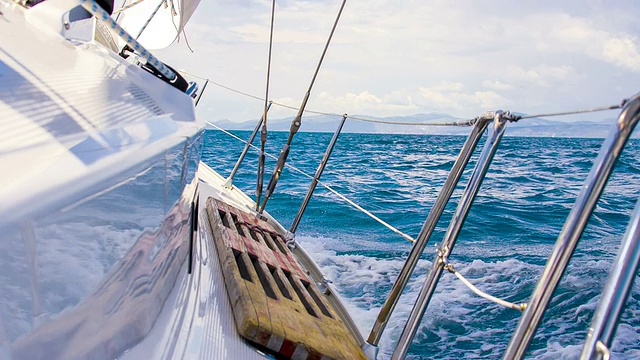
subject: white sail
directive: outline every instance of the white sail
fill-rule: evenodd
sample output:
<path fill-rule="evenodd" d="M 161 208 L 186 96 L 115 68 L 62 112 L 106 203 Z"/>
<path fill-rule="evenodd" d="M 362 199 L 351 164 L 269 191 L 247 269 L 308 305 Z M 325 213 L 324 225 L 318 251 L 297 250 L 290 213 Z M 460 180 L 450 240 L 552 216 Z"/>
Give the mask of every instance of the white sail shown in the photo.
<path fill-rule="evenodd" d="M 121 11 L 118 15 L 118 23 L 130 34 L 136 38 L 140 33 L 138 40 L 141 44 L 148 49 L 160 49 L 165 48 L 170 45 L 175 41 L 194 12 L 199 4 L 201 0 L 144 0 L 132 6 L 136 1 L 125 1 L 126 6 L 131 6 Z"/>

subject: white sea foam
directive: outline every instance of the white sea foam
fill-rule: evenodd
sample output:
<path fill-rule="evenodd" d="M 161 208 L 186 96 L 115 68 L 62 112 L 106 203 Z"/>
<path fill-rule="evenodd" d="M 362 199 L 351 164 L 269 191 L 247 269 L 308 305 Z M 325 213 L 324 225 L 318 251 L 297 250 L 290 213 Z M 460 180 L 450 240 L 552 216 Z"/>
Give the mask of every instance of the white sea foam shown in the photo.
<path fill-rule="evenodd" d="M 395 280 L 405 259 L 391 258 L 377 258 L 354 254 L 338 254 L 330 248 L 336 240 L 325 238 L 300 237 L 300 242 L 320 266 L 323 271 L 339 290 L 356 322 L 362 332 L 367 336 L 381 306 L 381 302 Z M 415 339 L 417 343 L 433 341 L 432 337 L 441 338 L 432 345 L 442 350 L 437 357 L 443 356 L 458 342 L 484 342 L 479 351 L 494 354 L 499 350 L 499 346 L 483 340 L 494 338 L 504 332 L 504 329 L 478 328 L 470 328 L 465 322 L 478 317 L 488 320 L 509 311 L 476 296 L 452 275 L 445 272 L 441 278 L 438 289 L 434 295 Z M 468 264 L 461 264 L 460 269 L 484 290 L 508 296 L 513 287 L 506 279 L 531 266 L 515 259 L 509 259 L 492 263 L 476 260 Z M 420 260 L 417 267 L 417 275 L 412 277 L 390 320 L 384 337 L 380 345 L 383 358 L 390 355 L 404 325 L 404 321 L 410 312 L 424 280 L 426 271 L 430 265 L 430 261 Z M 451 335 L 450 326 L 460 329 L 461 334 Z M 477 308 L 486 308 L 478 315 Z M 385 288 L 377 293 L 376 288 Z"/>
<path fill-rule="evenodd" d="M 501 307 L 475 295 L 451 274 L 444 272 L 414 340 L 414 347 L 419 346 L 418 353 L 428 357 L 445 358 L 493 358 L 501 356 L 518 321 L 519 313 Z M 403 258 L 376 257 L 359 254 L 355 251 L 347 253 L 339 253 L 332 249 L 345 247 L 343 241 L 330 238 L 299 236 L 299 241 L 337 288 L 362 333 L 367 336 L 374 322 L 382 303 L 404 262 Z M 552 302 L 551 317 L 546 317 L 537 335 L 548 339 L 544 348 L 531 351 L 530 355 L 537 359 L 566 359 L 575 358 L 579 355 L 587 328 L 597 304 L 599 292 L 611 262 L 604 260 L 586 260 L 578 263 L 560 285 L 560 289 L 568 289 Z M 473 283 L 487 293 L 516 302 L 526 302 L 542 269 L 541 265 L 533 265 L 514 258 L 497 261 L 472 260 L 468 263 L 458 262 L 456 267 Z M 380 345 L 382 359 L 390 356 L 424 280 L 426 271 L 430 265 L 430 261 L 420 260 L 415 274 L 411 279 L 390 320 Z M 637 346 L 638 330 L 633 326 L 621 324 L 613 349 L 615 358 L 630 358 L 638 355 Z M 595 296 L 585 299 L 584 294 L 588 290 L 593 291 Z M 421 358 L 416 354 L 411 358 Z"/>

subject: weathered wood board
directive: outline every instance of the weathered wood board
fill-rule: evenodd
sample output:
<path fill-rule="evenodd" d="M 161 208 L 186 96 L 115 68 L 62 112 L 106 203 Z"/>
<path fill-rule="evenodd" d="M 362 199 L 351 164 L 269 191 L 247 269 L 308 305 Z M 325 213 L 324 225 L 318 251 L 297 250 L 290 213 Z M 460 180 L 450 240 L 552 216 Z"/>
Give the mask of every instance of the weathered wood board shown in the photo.
<path fill-rule="evenodd" d="M 206 206 L 208 216 L 221 265 L 238 332 L 248 340 L 265 347 L 283 357 L 294 359 L 366 359 L 358 344 L 313 282 L 308 277 L 287 246 L 284 238 L 268 223 L 213 198 L 208 198 Z"/>

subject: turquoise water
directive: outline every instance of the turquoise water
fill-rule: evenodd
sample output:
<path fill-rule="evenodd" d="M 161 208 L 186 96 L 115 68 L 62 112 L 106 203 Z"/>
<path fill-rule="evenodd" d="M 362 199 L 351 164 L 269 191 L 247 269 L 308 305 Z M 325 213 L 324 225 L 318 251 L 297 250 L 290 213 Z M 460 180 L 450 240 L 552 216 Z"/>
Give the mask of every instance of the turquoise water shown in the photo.
<path fill-rule="evenodd" d="M 464 226 L 450 260 L 469 280 L 488 293 L 515 302 L 526 302 L 602 143 L 601 139 L 535 138 L 508 137 L 508 130 Z M 417 235 L 465 139 L 461 136 L 402 135 L 391 134 L 342 134 L 321 179 L 366 209 L 413 237 Z M 589 223 L 528 353 L 532 359 L 574 358 L 578 356 L 609 269 L 639 194 L 640 174 L 640 141 L 632 140 L 627 146 Z M 412 245 L 319 186 L 298 229 L 297 238 L 339 290 L 358 325 L 366 336 Z M 419 359 L 500 358 L 518 321 L 519 312 L 501 307 L 476 296 L 451 274 L 444 273 L 412 345 L 409 357 Z M 428 245 L 383 337 L 380 358 L 388 358 L 414 302 L 435 252 L 435 244 L 441 240 L 471 170 L 467 170 Z M 266 209 L 286 227 L 290 226 L 311 180 L 286 168 Z M 634 288 L 614 341 L 613 359 L 640 358 L 640 287 Z M 207 130 L 202 159 L 224 176 L 228 175 L 244 145 L 219 131 Z M 294 140 L 289 163 L 313 175 L 332 133 L 299 133 Z M 251 150 L 233 183 L 251 196 L 255 193 L 256 152 Z M 267 152 L 277 155 L 288 134 L 269 133 Z M 267 158 L 266 183 L 276 161 Z M 233 132 L 245 140 L 249 131 Z M 472 161 L 473 165 L 482 146 L 482 141 Z"/>

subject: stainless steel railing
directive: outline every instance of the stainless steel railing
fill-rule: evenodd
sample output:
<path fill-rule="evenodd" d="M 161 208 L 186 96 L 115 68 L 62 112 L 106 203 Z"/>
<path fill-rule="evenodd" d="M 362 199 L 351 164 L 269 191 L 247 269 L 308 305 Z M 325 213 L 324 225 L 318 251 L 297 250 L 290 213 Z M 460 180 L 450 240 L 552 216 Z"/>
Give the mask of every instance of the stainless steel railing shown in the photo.
<path fill-rule="evenodd" d="M 606 139 L 598 155 L 558 238 L 536 287 L 513 335 L 505 353 L 504 359 L 521 359 L 536 332 L 539 323 L 575 249 L 588 220 L 621 153 L 624 146 L 640 118 L 640 96 L 636 96 L 628 101 L 615 124 L 614 128 Z"/>
<path fill-rule="evenodd" d="M 626 102 L 613 130 L 605 141 L 579 196 L 561 232 L 543 273 L 528 303 L 504 356 L 505 359 L 521 359 L 536 331 L 540 320 L 562 275 L 589 218 L 620 154 L 640 117 L 640 97 L 636 96 Z M 404 359 L 426 309 L 462 226 L 502 137 L 507 118 L 499 110 L 495 115 L 494 128 L 483 150 L 438 251 L 392 355 L 392 359 Z M 640 201 L 630 222 L 623 244 L 607 285 L 603 292 L 602 303 L 597 311 L 582 355 L 583 359 L 606 359 L 618 318 L 631 286 L 640 262 Z M 376 345 L 395 305 L 430 235 L 429 228 L 435 225 L 441 214 L 440 206 L 445 206 L 448 201 L 449 181 L 455 179 L 455 174 L 450 174 L 395 284 L 381 311 L 368 339 L 369 344 Z M 462 151 L 461 157 L 474 134 L 473 130 Z M 457 161 L 452 172 L 459 171 Z"/>
<path fill-rule="evenodd" d="M 507 119 L 501 110 L 494 113 L 493 127 L 477 162 L 473 172 L 457 207 L 436 257 L 433 262 L 413 308 L 409 316 L 393 353 L 391 359 L 403 359 L 411 343 L 437 284 L 446 261 L 454 246 L 460 231 L 495 154 L 506 127 Z"/>
<path fill-rule="evenodd" d="M 599 301 L 598 307 L 593 317 L 593 321 L 583 348 L 580 360 L 602 359 L 608 360 L 611 343 L 616 330 L 619 318 L 636 276 L 640 263 L 640 199 L 636 205 L 622 242 L 621 246 Z"/>
<path fill-rule="evenodd" d="M 400 296 L 406 287 L 408 281 L 417 263 L 445 208 L 449 201 L 451 196 L 479 141 L 488 125 L 493 119 L 493 114 L 488 114 L 477 119 L 441 189 L 439 194 L 400 272 L 383 306 L 380 311 L 371 331 L 367 341 L 370 345 L 378 346 L 381 336 L 398 301 Z"/>

